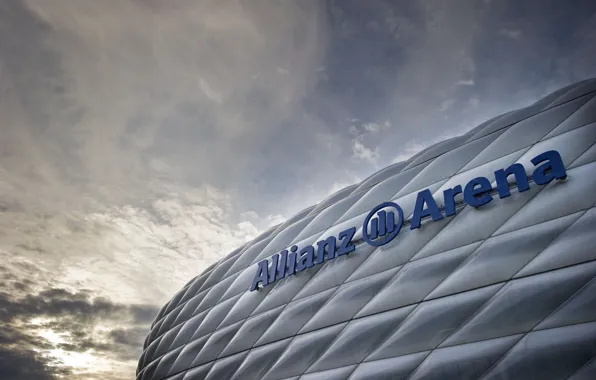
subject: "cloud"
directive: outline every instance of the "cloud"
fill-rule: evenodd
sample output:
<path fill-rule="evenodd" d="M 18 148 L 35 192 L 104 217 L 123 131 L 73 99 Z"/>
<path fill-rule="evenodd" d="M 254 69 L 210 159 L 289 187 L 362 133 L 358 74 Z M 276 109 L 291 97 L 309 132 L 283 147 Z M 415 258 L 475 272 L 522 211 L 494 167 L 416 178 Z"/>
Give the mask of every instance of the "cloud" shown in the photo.
<path fill-rule="evenodd" d="M 6 251 L 1 257 L 21 256 L 25 262 L 33 262 L 41 253 L 50 260 L 45 260 L 43 269 L 47 280 L 55 280 L 66 288 L 93 287 L 97 292 L 120 302 L 153 302 L 157 299 L 165 302 L 179 287 L 211 263 L 257 235 L 268 225 L 268 221 L 242 221 L 235 224 L 228 222 L 232 208 L 229 198 L 212 188 L 190 190 L 171 187 L 163 196 L 138 206 L 99 206 L 94 210 L 72 210 L 56 214 L 37 215 L 18 212 L 6 212 L 0 215 L 0 227 L 14 232 L 2 238 L 2 245 Z M 157 275 L 161 280 L 154 281 Z"/>
<path fill-rule="evenodd" d="M 255 225 L 248 221 L 244 221 L 237 224 L 238 232 L 238 234 L 243 235 L 254 238 L 254 237 L 259 236 L 258 235 L 260 231 Z"/>
<path fill-rule="evenodd" d="M 152 305 L 115 303 L 105 298 L 94 296 L 93 291 L 86 289 L 72 291 L 47 285 L 36 291 L 22 289 L 15 285 L 27 280 L 23 276 L 35 276 L 39 268 L 32 264 L 21 273 L 13 272 L 11 268 L 2 265 L 3 278 L 9 277 L 13 280 L 12 285 L 4 284 L 0 289 L 0 368 L 2 375 L 15 380 L 42 379 L 52 380 L 66 377 L 70 379 L 125 379 L 133 371 L 150 324 L 159 309 Z"/>
<path fill-rule="evenodd" d="M 365 123 L 367 124 L 363 124 L 363 126 L 364 130 L 370 133 L 376 133 L 380 132 L 383 128 L 384 127 L 380 125 L 375 123 Z"/>
<path fill-rule="evenodd" d="M 56 380 L 58 375 L 66 376 L 72 374 L 69 370 L 62 368 L 50 369 L 52 363 L 50 359 L 45 358 L 35 351 L 30 349 L 12 348 L 6 348 L 2 345 L 0 348 L 0 367 L 3 376 L 8 379 L 21 380 Z M 3 338 L 3 344 L 7 343 Z"/>
<path fill-rule="evenodd" d="M 352 157 L 356 159 L 368 162 L 372 164 L 376 161 L 379 156 L 378 148 L 371 149 L 367 147 L 358 139 L 354 139 L 352 147 L 353 156 Z"/>
<path fill-rule="evenodd" d="M 208 184 L 237 197 L 249 199 L 263 190 L 251 184 L 251 179 L 269 169 L 271 155 L 277 155 L 277 163 L 295 158 L 300 153 L 259 155 L 252 154 L 268 146 L 271 138 L 278 137 L 294 114 L 303 111 L 301 101 L 316 83 L 315 69 L 320 66 L 326 39 L 317 33 L 319 5 L 275 4 L 256 3 L 249 8 L 231 1 L 178 2 L 174 8 L 155 2 L 119 1 L 59 0 L 50 7 L 43 1 L 29 0 L 23 5 L 11 0 L 4 25 L 16 32 L 22 24 L 28 29 L 27 39 L 8 62 L 2 62 L 2 88 L 14 90 L 4 93 L 10 97 L 1 108 L 10 130 L 3 132 L 3 139 L 12 145 L 15 152 L 27 152 L 29 160 L 3 159 L 0 167 L 16 179 L 34 172 L 33 178 L 22 178 L 22 184 L 43 186 L 59 210 L 66 203 L 85 202 L 83 195 L 125 205 L 136 198 L 153 196 L 151 188 L 143 185 L 147 179 L 183 182 L 192 186 Z M 315 151 L 317 142 L 310 133 L 303 133 L 301 139 Z M 248 181 L 245 191 L 237 191 L 236 180 Z M 318 128 L 318 120 L 299 128 Z M 295 34 L 298 38 L 295 43 L 289 43 Z M 281 67 L 286 75 L 277 75 Z"/>
<path fill-rule="evenodd" d="M 251 219 L 255 220 L 259 218 L 259 216 L 257 212 L 251 210 L 241 213 L 240 214 L 240 218 L 243 219 Z"/>

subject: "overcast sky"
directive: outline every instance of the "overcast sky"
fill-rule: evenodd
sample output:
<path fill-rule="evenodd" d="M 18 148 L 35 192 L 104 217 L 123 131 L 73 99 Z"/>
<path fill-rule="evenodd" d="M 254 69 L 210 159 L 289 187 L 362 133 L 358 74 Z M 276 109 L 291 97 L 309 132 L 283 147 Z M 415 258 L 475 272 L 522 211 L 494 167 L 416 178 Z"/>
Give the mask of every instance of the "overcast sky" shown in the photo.
<path fill-rule="evenodd" d="M 394 162 L 406 159 L 430 144 L 463 133 L 493 116 L 531 104 L 547 93 L 578 80 L 596 76 L 596 2 L 589 0 L 310 1 L 134 0 L 0 0 L 0 378 L 13 380 L 90 379 L 115 380 L 132 379 L 143 340 L 157 309 L 193 276 L 238 246 L 300 210 Z"/>

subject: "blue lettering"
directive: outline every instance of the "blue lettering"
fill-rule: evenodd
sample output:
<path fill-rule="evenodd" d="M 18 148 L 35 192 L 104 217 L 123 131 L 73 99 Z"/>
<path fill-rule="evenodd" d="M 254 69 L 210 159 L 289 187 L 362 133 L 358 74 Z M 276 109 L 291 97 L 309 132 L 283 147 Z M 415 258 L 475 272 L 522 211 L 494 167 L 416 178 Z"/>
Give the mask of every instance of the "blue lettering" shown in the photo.
<path fill-rule="evenodd" d="M 451 216 L 456 214 L 455 200 L 455 196 L 462 193 L 462 188 L 460 184 L 452 188 L 446 189 L 443 193 L 444 197 L 445 211 L 445 216 Z"/>
<path fill-rule="evenodd" d="M 537 156 L 530 161 L 536 166 L 545 161 L 549 161 L 542 165 L 536 168 L 533 174 L 534 182 L 539 185 L 545 185 L 549 183 L 554 179 L 558 179 L 561 180 L 566 178 L 567 176 L 561 156 L 557 151 L 552 150 L 543 153 Z"/>
<path fill-rule="evenodd" d="M 294 275 L 296 272 L 296 267 L 298 254 L 296 252 L 298 247 L 294 245 L 290 249 L 290 253 L 288 257 L 288 268 L 286 274 L 286 276 Z"/>
<path fill-rule="evenodd" d="M 301 249 L 300 253 L 301 255 L 296 265 L 296 272 L 300 272 L 312 267 L 314 264 L 314 247 L 309 245 Z"/>
<path fill-rule="evenodd" d="M 421 221 L 424 217 L 431 216 L 434 221 L 441 220 L 443 217 L 439 208 L 434 199 L 430 190 L 427 189 L 418 193 L 410 227 L 412 230 L 420 227 Z M 425 204 L 428 206 L 427 209 L 424 209 Z"/>
<path fill-rule="evenodd" d="M 465 186 L 464 191 L 464 201 L 469 205 L 473 207 L 478 207 L 488 203 L 493 199 L 490 193 L 492 189 L 491 183 L 487 178 L 483 177 L 478 177 L 473 179 Z"/>
<path fill-rule="evenodd" d="M 268 259 L 260 261 L 257 266 L 257 271 L 249 290 L 253 291 L 259 288 L 259 284 L 266 286 L 278 280 L 290 276 L 337 257 L 350 254 L 356 250 L 356 246 L 352 241 L 357 230 L 355 226 L 339 232 L 338 237 L 330 236 L 319 241 L 314 245 L 305 246 L 299 252 L 296 244 L 271 257 L 271 264 Z M 372 246 L 381 246 L 389 243 L 400 231 L 404 218 L 402 207 L 390 201 L 381 203 L 371 210 L 364 220 L 362 230 L 362 240 Z M 473 207 L 479 207 L 493 201 L 493 190 L 490 180 L 485 177 L 478 177 L 469 181 L 462 190 L 462 185 L 457 185 L 443 191 L 445 216 L 452 216 L 456 214 L 456 196 L 462 194 L 465 203 Z M 556 179 L 564 180 L 567 176 L 561 156 L 557 151 L 551 150 L 534 157 L 530 162 L 536 167 L 533 176 L 534 182 L 538 185 L 545 185 Z M 500 198 L 511 197 L 511 188 L 507 180 L 512 174 L 519 193 L 530 189 L 529 179 L 523 164 L 515 163 L 507 168 L 494 171 L 497 192 Z M 413 230 L 419 228 L 423 219 L 430 216 L 436 222 L 444 217 L 430 190 L 426 189 L 418 193 L 416 200 L 410 227 Z M 386 211 L 385 208 L 393 208 L 398 214 L 397 226 L 394 211 Z"/>
<path fill-rule="evenodd" d="M 250 290 L 251 291 L 253 291 L 257 289 L 259 283 L 262 283 L 262 286 L 265 286 L 269 284 L 269 279 L 268 274 L 269 276 L 268 265 L 268 260 L 264 260 L 258 263 L 257 273 L 251 285 Z"/>
<path fill-rule="evenodd" d="M 270 266 L 269 267 L 269 282 L 275 282 L 277 279 L 278 264 L 279 260 L 279 256 L 280 255 L 276 254 L 272 256 L 272 262 Z M 279 277 L 282 278 L 284 277 Z"/>
<path fill-rule="evenodd" d="M 280 254 L 278 269 L 279 278 L 282 279 L 286 276 L 288 254 L 287 250 L 283 250 Z"/>
<path fill-rule="evenodd" d="M 526 171 L 522 164 L 517 163 L 510 166 L 506 169 L 497 170 L 494 174 L 495 174 L 496 184 L 500 199 L 501 198 L 505 198 L 511 196 L 510 188 L 507 177 L 513 174 L 515 178 L 515 182 L 518 188 L 518 192 L 523 192 L 530 189 L 529 181 L 527 176 Z"/>
<path fill-rule="evenodd" d="M 325 260 L 324 256 L 326 252 L 328 259 L 335 259 L 336 243 L 336 238 L 333 236 L 331 236 L 326 239 L 317 242 L 317 264 L 322 264 Z"/>
<path fill-rule="evenodd" d="M 353 227 L 340 232 L 338 236 L 341 241 L 340 246 L 337 251 L 336 256 L 346 255 L 356 250 L 356 246 L 350 243 L 356 231 L 356 227 Z"/>

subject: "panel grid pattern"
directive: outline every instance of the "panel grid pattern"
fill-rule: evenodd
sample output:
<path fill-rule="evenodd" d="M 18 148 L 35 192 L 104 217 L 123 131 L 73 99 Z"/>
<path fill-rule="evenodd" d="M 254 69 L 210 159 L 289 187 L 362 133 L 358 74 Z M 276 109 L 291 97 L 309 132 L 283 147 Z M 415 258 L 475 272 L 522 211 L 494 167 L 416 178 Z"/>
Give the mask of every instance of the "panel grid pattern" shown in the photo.
<path fill-rule="evenodd" d="M 596 78 L 565 87 L 528 107 L 492 119 L 465 134 L 427 148 L 405 162 L 395 164 L 305 210 L 233 252 L 188 283 L 159 312 L 147 338 L 137 371 L 137 380 L 260 379 L 354 380 L 369 379 L 587 379 L 596 373 L 596 149 Z M 444 189 L 519 162 L 530 170 L 529 158 L 549 149 L 559 150 L 570 180 L 536 187 L 475 209 L 461 204 L 455 216 L 423 223 L 419 230 L 404 229 L 390 244 L 377 248 L 361 243 L 354 252 L 279 281 L 257 292 L 248 292 L 258 262 L 294 244 L 304 246 L 352 226 L 360 226 L 369 209 L 388 199 L 400 204 L 409 223 L 418 191 L 429 188 L 440 206 Z"/>

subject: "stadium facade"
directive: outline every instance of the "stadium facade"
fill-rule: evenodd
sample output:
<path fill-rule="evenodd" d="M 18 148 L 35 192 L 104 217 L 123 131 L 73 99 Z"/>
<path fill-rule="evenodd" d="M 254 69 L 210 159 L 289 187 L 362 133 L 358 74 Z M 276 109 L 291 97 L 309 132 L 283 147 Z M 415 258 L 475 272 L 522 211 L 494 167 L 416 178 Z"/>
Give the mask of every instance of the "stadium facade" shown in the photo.
<path fill-rule="evenodd" d="M 596 380 L 596 78 L 564 87 L 530 106 L 493 118 L 463 135 L 433 145 L 408 160 L 390 166 L 312 206 L 236 250 L 190 281 L 159 313 L 146 340 L 137 371 L 137 380 L 392 380 L 451 379 Z"/>

